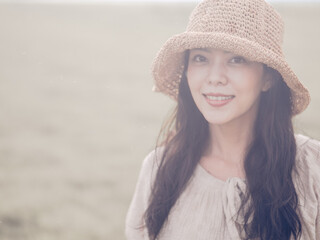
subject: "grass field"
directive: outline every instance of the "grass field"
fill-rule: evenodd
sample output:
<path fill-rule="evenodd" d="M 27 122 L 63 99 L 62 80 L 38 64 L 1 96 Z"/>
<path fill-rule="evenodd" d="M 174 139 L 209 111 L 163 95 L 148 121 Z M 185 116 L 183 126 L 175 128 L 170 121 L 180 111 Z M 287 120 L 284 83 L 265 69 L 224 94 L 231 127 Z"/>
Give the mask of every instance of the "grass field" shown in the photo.
<path fill-rule="evenodd" d="M 124 219 L 134 188 L 141 163 L 144 157 L 154 146 L 161 123 L 175 104 L 167 97 L 151 92 L 152 82 L 150 67 L 155 54 L 167 38 L 184 30 L 191 10 L 196 4 L 140 4 L 64 5 L 0 4 L 0 10 L 0 216 L 0 240 L 81 240 L 124 239 Z M 310 90 L 312 101 L 307 111 L 295 119 L 296 130 L 320 139 L 320 94 L 320 43 L 320 5 L 278 4 L 274 5 L 283 16 L 286 26 L 284 45 L 287 60 L 303 82 Z"/>

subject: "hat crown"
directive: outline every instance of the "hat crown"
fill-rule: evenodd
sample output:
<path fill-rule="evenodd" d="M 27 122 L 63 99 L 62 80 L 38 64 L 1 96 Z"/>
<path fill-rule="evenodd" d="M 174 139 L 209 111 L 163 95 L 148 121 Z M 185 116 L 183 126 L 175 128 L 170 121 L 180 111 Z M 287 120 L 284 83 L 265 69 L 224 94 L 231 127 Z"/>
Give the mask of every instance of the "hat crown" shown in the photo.
<path fill-rule="evenodd" d="M 208 33 L 217 32 L 230 34 L 230 35 L 258 43 L 261 46 L 270 50 L 278 55 L 282 55 L 283 32 L 284 24 L 279 14 L 267 3 L 263 0 L 204 0 L 195 8 L 190 17 L 189 23 L 187 27 L 187 32 L 199 32 Z"/>

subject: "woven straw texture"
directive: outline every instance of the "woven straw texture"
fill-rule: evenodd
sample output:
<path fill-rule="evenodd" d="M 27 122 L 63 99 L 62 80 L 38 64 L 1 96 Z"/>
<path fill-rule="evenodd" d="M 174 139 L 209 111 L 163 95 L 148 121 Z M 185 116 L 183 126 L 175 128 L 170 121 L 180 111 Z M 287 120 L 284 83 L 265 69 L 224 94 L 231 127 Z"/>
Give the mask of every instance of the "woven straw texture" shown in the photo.
<path fill-rule="evenodd" d="M 178 88 L 184 68 L 184 53 L 186 49 L 201 48 L 213 48 L 226 50 L 245 57 L 252 61 L 264 63 L 268 66 L 278 71 L 282 76 L 287 85 L 291 90 L 292 94 L 293 110 L 294 115 L 302 112 L 308 105 L 310 101 L 310 97 L 308 91 L 302 84 L 287 63 L 284 57 L 282 49 L 284 24 L 280 16 L 271 5 L 262 0 L 204 0 L 192 12 L 186 31 L 183 33 L 175 35 L 169 39 L 159 51 L 153 63 L 152 70 L 155 83 L 154 90 L 166 94 L 177 100 L 178 92 Z"/>

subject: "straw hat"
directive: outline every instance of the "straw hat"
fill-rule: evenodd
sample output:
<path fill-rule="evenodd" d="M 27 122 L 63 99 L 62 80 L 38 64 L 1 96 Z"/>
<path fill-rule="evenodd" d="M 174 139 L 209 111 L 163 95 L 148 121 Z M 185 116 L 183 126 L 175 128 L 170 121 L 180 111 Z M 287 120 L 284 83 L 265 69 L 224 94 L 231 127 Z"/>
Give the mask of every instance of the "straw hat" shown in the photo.
<path fill-rule="evenodd" d="M 184 68 L 184 53 L 186 49 L 201 48 L 213 48 L 226 50 L 245 57 L 252 61 L 261 62 L 278 71 L 282 76 L 284 81 L 291 90 L 293 107 L 293 114 L 297 114 L 305 110 L 310 101 L 310 97 L 308 91 L 298 79 L 287 63 L 282 52 L 283 32 L 283 22 L 280 16 L 275 9 L 263 0 L 204 0 L 195 8 L 190 17 L 189 23 L 185 32 L 173 36 L 166 42 L 157 55 L 154 61 L 152 68 L 153 75 L 155 82 L 154 90 L 166 94 L 177 100 L 179 85 Z"/>

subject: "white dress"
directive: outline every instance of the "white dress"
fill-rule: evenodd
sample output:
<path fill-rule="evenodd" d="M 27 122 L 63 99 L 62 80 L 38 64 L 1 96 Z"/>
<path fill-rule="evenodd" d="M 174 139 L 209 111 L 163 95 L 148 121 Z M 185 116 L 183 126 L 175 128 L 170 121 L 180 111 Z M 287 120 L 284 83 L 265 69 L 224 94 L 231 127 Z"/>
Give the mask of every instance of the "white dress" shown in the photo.
<path fill-rule="evenodd" d="M 241 219 L 234 219 L 241 202 L 240 193 L 245 191 L 246 185 L 245 180 L 236 177 L 230 178 L 226 181 L 219 180 L 211 175 L 203 168 L 198 164 L 192 177 L 188 185 L 171 210 L 167 221 L 162 228 L 158 240 L 215 240 L 241 240 L 237 226 L 241 226 Z M 297 167 L 300 181 L 295 180 L 296 174 L 293 175 L 296 188 L 299 199 L 299 214 L 302 225 L 302 233 L 301 240 L 320 240 L 320 142 L 301 135 L 296 135 L 297 149 Z M 161 158 L 161 148 L 160 150 L 151 152 L 145 159 L 142 166 L 134 195 L 127 214 L 125 231 L 127 240 L 149 240 L 146 228 L 143 228 L 144 222 L 143 215 L 148 205 L 148 200 L 152 184 L 157 170 L 158 162 Z"/>

